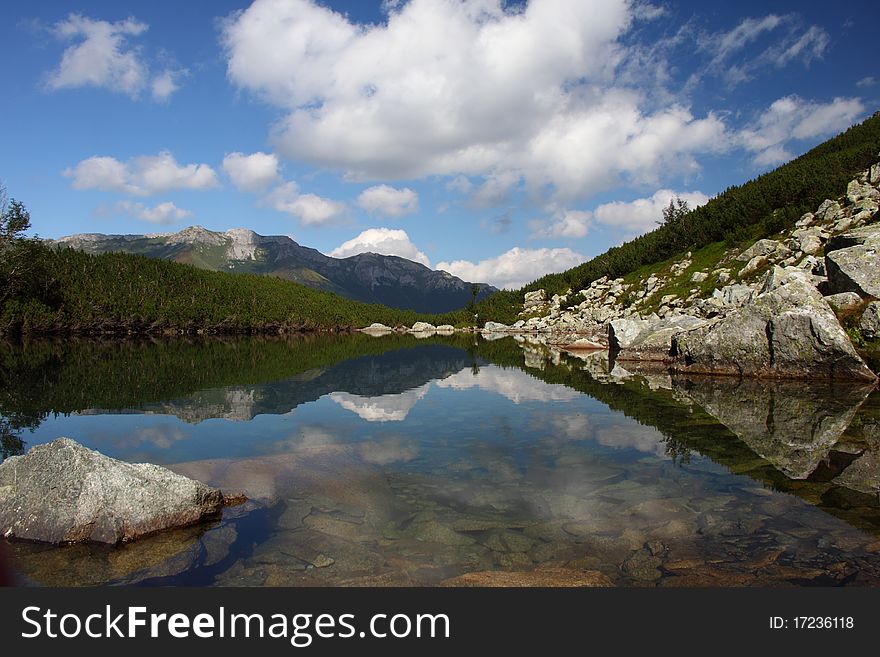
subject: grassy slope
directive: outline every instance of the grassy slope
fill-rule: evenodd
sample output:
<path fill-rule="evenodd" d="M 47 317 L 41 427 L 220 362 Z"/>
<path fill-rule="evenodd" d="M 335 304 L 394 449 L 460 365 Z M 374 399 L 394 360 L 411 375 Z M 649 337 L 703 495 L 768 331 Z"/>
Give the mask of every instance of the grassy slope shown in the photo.
<path fill-rule="evenodd" d="M 661 270 L 691 251 L 699 260 L 687 273 L 713 266 L 712 256 L 722 254 L 726 249 L 744 245 L 763 237 L 770 237 L 793 224 L 804 212 L 813 211 L 826 198 L 837 198 L 855 175 L 877 161 L 880 144 L 880 111 L 866 121 L 827 141 L 794 160 L 743 185 L 731 187 L 708 203 L 685 216 L 678 227 L 662 226 L 562 273 L 547 275 L 525 286 L 522 290 L 501 292 L 478 304 L 480 315 L 504 322 L 514 322 L 521 307 L 524 292 L 545 289 L 550 294 L 563 294 L 569 289 L 576 291 L 588 287 L 590 282 L 604 276 L 633 280 Z M 683 292 L 669 288 L 663 294 Z"/>

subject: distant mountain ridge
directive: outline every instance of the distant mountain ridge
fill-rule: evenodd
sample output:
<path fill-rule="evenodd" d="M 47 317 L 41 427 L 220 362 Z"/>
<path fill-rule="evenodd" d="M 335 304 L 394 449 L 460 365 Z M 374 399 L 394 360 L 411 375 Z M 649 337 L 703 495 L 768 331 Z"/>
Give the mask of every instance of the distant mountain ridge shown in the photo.
<path fill-rule="evenodd" d="M 242 227 L 221 232 L 212 231 L 199 226 L 192 226 L 175 233 L 158 233 L 142 235 L 111 235 L 96 233 L 78 234 L 46 241 L 49 245 L 64 246 L 94 254 L 121 252 L 174 261 L 209 270 L 277 276 L 317 289 L 333 292 L 354 300 L 429 313 L 440 313 L 462 308 L 472 300 L 471 284 L 443 271 L 433 270 L 421 264 L 400 257 L 366 253 L 340 259 L 327 256 L 314 249 L 302 246 L 287 236 L 263 236 Z M 495 292 L 496 288 L 480 282 L 478 301 Z"/>

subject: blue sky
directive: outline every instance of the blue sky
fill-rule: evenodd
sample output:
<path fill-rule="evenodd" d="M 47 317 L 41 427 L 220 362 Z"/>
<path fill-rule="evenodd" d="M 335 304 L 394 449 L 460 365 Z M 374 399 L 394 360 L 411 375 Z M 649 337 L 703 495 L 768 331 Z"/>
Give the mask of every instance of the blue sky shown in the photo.
<path fill-rule="evenodd" d="M 631 2 L 623 0 L 412 0 L 408 2 L 281 0 L 143 3 L 119 1 L 8 3 L 0 29 L 4 82 L 0 177 L 10 196 L 26 202 L 36 234 L 49 238 L 80 232 L 129 233 L 170 232 L 195 223 L 217 231 L 246 226 L 262 234 L 286 234 L 325 253 L 343 256 L 367 250 L 401 255 L 470 279 L 511 287 L 574 264 L 651 228 L 673 192 L 695 205 L 801 153 L 880 109 L 880 51 L 867 2 Z"/>

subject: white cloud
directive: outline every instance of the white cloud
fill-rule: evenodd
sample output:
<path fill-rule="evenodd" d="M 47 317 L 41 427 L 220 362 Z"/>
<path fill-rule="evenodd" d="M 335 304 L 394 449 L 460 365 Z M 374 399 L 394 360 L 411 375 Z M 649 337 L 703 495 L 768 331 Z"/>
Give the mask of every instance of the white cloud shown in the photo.
<path fill-rule="evenodd" d="M 637 199 L 630 202 L 611 202 L 598 206 L 593 213 L 593 217 L 596 222 L 624 229 L 631 232 L 642 233 L 657 228 L 657 222 L 662 220 L 663 211 L 674 197 L 678 197 L 687 202 L 690 209 L 694 209 L 708 202 L 709 197 L 700 191 L 678 192 L 667 189 L 660 189 L 650 197 Z"/>
<path fill-rule="evenodd" d="M 411 179 L 434 174 L 483 177 L 486 181 L 474 202 L 492 202 L 520 180 L 530 189 L 579 198 L 615 184 L 621 176 L 651 182 L 670 170 L 695 167 L 694 155 L 724 147 L 724 123 L 712 114 L 699 118 L 681 104 L 648 111 L 652 99 L 614 85 L 613 72 L 622 47 L 618 40 L 638 17 L 653 17 L 657 12 L 638 12 L 628 0 L 534 0 L 523 6 L 491 0 L 412 0 L 391 10 L 385 23 L 361 25 L 310 0 L 257 0 L 247 9 L 231 16 L 222 27 L 230 81 L 284 109 L 288 115 L 274 128 L 272 139 L 283 156 L 342 171 L 353 180 Z"/>
<path fill-rule="evenodd" d="M 859 80 L 856 84 L 857 87 L 862 88 L 866 88 L 874 86 L 877 84 L 877 79 L 872 76 L 868 76 Z"/>
<path fill-rule="evenodd" d="M 553 248 L 527 249 L 515 247 L 499 256 L 475 263 L 463 260 L 436 263 L 436 269 L 446 271 L 464 280 L 478 282 L 486 282 L 500 288 L 516 289 L 548 273 L 564 271 L 587 260 L 582 255 L 568 248 Z"/>
<path fill-rule="evenodd" d="M 557 214 L 555 218 L 549 221 L 536 221 L 530 222 L 533 238 L 581 238 L 587 235 L 592 214 L 586 211 L 566 210 Z"/>
<path fill-rule="evenodd" d="M 240 152 L 234 152 L 226 155 L 223 160 L 222 167 L 230 178 L 237 189 L 249 192 L 258 192 L 264 190 L 280 180 L 278 169 L 279 164 L 277 155 L 258 152 L 247 155 Z"/>
<path fill-rule="evenodd" d="M 208 164 L 196 164 L 180 165 L 169 151 L 163 151 L 155 156 L 140 156 L 123 163 L 113 157 L 103 156 L 94 156 L 81 161 L 76 166 L 63 170 L 62 175 L 73 179 L 72 188 L 80 190 L 96 189 L 106 191 L 113 191 L 142 196 L 147 196 L 178 189 L 203 190 L 216 187 L 218 183 L 215 171 Z"/>
<path fill-rule="evenodd" d="M 369 212 L 391 217 L 398 217 L 418 211 L 418 194 L 409 188 L 398 189 L 387 185 L 377 185 L 364 190 L 357 198 L 358 205 Z"/>
<path fill-rule="evenodd" d="M 192 212 L 179 208 L 172 202 L 164 202 L 151 207 L 146 206 L 142 203 L 129 201 L 120 201 L 113 206 L 113 211 L 118 214 L 124 214 L 140 220 L 163 225 L 168 224 L 172 224 L 178 221 L 193 216 Z"/>
<path fill-rule="evenodd" d="M 321 197 L 312 193 L 300 194 L 299 189 L 295 182 L 290 181 L 277 186 L 263 200 L 276 210 L 289 214 L 299 219 L 302 224 L 308 226 L 317 226 L 331 224 L 343 218 L 347 211 L 347 206 L 343 203 Z"/>
<path fill-rule="evenodd" d="M 733 86 L 751 79 L 760 69 L 781 68 L 796 60 L 808 65 L 814 60 L 823 57 L 830 41 L 826 31 L 815 25 L 803 29 L 795 15 L 781 16 L 772 14 L 761 18 L 745 18 L 731 30 L 712 33 L 704 33 L 697 36 L 697 46 L 700 52 L 708 53 L 712 57 L 704 68 L 706 72 L 722 75 L 729 85 Z M 760 46 L 755 44 L 763 37 L 769 45 Z M 768 36 L 773 33 L 772 39 Z"/>
<path fill-rule="evenodd" d="M 148 29 L 147 25 L 132 18 L 114 23 L 92 19 L 73 13 L 54 26 L 55 35 L 62 40 L 82 39 L 65 50 L 58 68 L 49 74 L 47 83 L 50 90 L 88 86 L 101 87 L 135 96 L 143 89 L 149 74 L 147 66 L 141 59 L 137 50 L 128 47 L 126 42 L 128 37 L 140 35 Z"/>
<path fill-rule="evenodd" d="M 352 239 L 345 242 L 329 254 L 333 257 L 340 258 L 349 257 L 360 253 L 371 252 L 383 255 L 392 255 L 402 257 L 425 265 L 430 267 L 430 262 L 427 256 L 412 243 L 408 235 L 404 230 L 384 228 L 372 228 L 364 231 Z"/>
<path fill-rule="evenodd" d="M 65 49 L 58 67 L 47 75 L 46 85 L 51 90 L 91 86 L 129 95 L 136 99 L 148 85 L 153 99 L 159 102 L 167 102 L 171 95 L 179 89 L 179 80 L 187 71 L 167 69 L 151 77 L 150 68 L 143 56 L 142 49 L 129 43 L 131 38 L 140 36 L 149 29 L 147 24 L 132 18 L 116 22 L 92 19 L 78 14 L 71 14 L 53 26 L 54 35 L 60 40 L 77 42 Z"/>
<path fill-rule="evenodd" d="M 794 140 L 806 140 L 837 133 L 852 125 L 865 111 L 865 106 L 860 99 L 838 97 L 828 103 L 817 103 L 803 100 L 797 96 L 787 96 L 777 100 L 750 126 L 739 132 L 738 140 L 747 149 L 755 154 L 755 163 L 760 166 L 770 166 L 779 164 L 793 157 L 786 147 L 788 142 Z"/>
<path fill-rule="evenodd" d="M 158 102 L 167 102 L 173 93 L 180 89 L 179 80 L 188 72 L 185 70 L 176 70 L 166 69 L 153 78 L 151 84 L 151 93 L 154 100 Z"/>

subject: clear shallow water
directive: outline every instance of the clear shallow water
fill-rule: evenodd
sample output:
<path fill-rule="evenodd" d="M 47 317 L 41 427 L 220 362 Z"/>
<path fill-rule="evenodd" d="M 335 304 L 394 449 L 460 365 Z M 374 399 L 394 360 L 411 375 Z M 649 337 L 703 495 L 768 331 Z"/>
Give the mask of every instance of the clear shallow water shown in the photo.
<path fill-rule="evenodd" d="M 490 342 L 477 338 L 351 337 L 280 341 L 252 340 L 194 342 L 37 344 L 0 347 L 0 413 L 10 426 L 4 445 L 14 451 L 14 433 L 29 446 L 67 436 L 121 460 L 155 462 L 229 491 L 244 490 L 251 500 L 211 524 L 160 534 L 124 547 L 12 545 L 21 575 L 33 583 L 75 585 L 99 583 L 261 585 L 611 584 L 625 586 L 744 586 L 880 584 L 880 396 L 868 388 L 703 379 L 675 380 L 658 373 L 635 374 L 609 364 L 605 352 L 578 356 L 511 338 Z"/>

